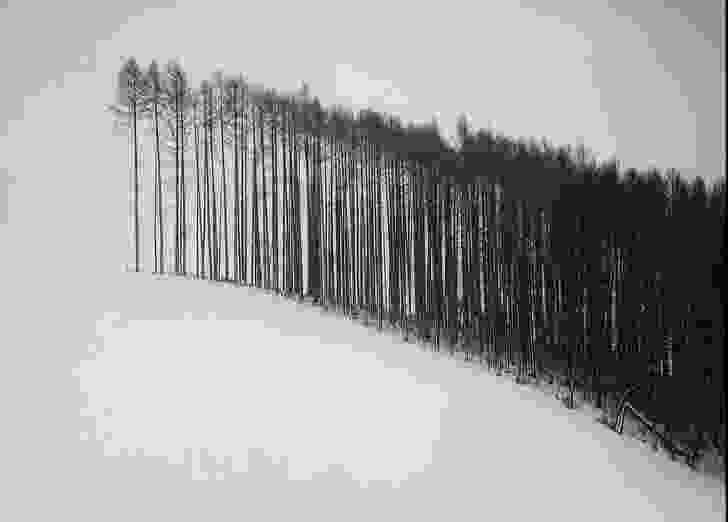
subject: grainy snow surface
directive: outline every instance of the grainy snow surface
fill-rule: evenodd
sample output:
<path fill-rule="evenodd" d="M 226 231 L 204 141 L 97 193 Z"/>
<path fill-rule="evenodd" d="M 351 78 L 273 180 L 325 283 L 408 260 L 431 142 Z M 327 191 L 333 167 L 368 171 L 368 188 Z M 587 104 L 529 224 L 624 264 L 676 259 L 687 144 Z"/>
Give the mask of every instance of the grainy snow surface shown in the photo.
<path fill-rule="evenodd" d="M 3 349 L 16 355 L 13 366 L 4 365 L 3 400 L 12 419 L 4 435 L 6 487 L 0 520 L 233 520 L 400 521 L 407 520 L 712 521 L 725 520 L 725 484 L 720 479 L 696 473 L 637 442 L 609 432 L 583 411 L 567 411 L 551 396 L 448 357 L 402 342 L 396 334 L 382 333 L 307 305 L 298 304 L 255 290 L 193 280 L 161 278 L 147 274 L 111 273 L 69 296 L 72 283 L 48 277 L 30 283 L 4 276 L 14 295 L 3 303 L 7 327 Z"/>

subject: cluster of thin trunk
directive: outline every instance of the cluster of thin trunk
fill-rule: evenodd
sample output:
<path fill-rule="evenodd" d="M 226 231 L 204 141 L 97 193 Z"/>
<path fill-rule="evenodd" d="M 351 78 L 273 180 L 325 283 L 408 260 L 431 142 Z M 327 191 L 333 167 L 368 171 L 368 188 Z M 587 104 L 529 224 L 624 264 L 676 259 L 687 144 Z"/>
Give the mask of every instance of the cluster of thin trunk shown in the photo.
<path fill-rule="evenodd" d="M 673 172 L 663 178 L 656 172 L 619 174 L 617 162 L 598 164 L 577 150 L 514 140 L 485 131 L 472 132 L 461 119 L 457 147 L 444 142 L 435 124 L 403 126 L 398 119 L 367 110 L 355 115 L 341 108 L 325 109 L 305 91 L 287 95 L 249 85 L 242 77 L 223 79 L 222 75 L 191 90 L 179 65 L 170 64 L 163 79 L 154 63 L 144 74 L 132 59 L 121 70 L 116 114 L 128 120 L 132 131 L 136 203 L 138 199 L 137 119 L 151 120 L 154 131 L 154 271 L 250 285 L 374 319 L 381 329 L 386 323 L 435 346 L 461 351 L 499 369 L 514 367 L 520 378 L 538 377 L 547 366 L 564 362 L 571 377 L 581 376 L 598 407 L 603 403 L 599 377 L 606 373 L 627 382 L 655 373 L 700 387 L 706 375 L 712 379 L 711 393 L 720 395 L 711 423 L 724 423 L 723 364 L 722 298 L 717 289 L 725 212 L 725 180 L 708 189 L 700 178 L 690 185 Z M 160 155 L 163 145 L 174 154 L 174 200 L 166 198 Z M 163 222 L 170 208 L 175 210 L 173 237 L 164 242 L 172 224 Z M 135 213 L 136 264 L 139 268 L 139 209 Z"/>

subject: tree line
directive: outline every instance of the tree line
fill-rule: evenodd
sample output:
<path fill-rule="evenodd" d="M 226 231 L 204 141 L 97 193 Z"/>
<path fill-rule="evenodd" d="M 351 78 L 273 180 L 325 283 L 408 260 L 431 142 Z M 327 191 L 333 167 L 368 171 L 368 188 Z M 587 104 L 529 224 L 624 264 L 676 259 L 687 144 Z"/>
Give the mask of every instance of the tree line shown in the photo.
<path fill-rule="evenodd" d="M 507 137 L 490 130 L 472 130 L 464 117 L 459 118 L 456 145 L 444 140 L 436 123 L 404 124 L 399 118 L 367 109 L 356 114 L 340 106 L 325 108 L 306 86 L 296 93 L 282 93 L 221 72 L 192 89 L 180 64 L 171 61 L 162 72 L 155 61 L 145 71 L 130 57 L 119 70 L 112 113 L 129 131 L 134 194 L 135 268 L 140 271 L 140 124 L 153 131 L 153 271 L 249 285 L 337 309 L 403 330 L 404 335 L 477 358 L 500 372 L 512 367 L 520 380 L 539 377 L 548 367 L 563 367 L 572 382 L 581 382 L 586 397 L 602 409 L 614 388 L 658 377 L 667 378 L 683 399 L 701 405 L 686 416 L 660 412 L 676 424 L 689 422 L 704 432 L 717 433 L 725 427 L 723 288 L 725 177 L 709 187 L 700 177 L 689 183 L 675 171 L 621 171 L 618 161 L 596 162 L 586 149 Z M 574 407 L 573 385 L 567 405 Z"/>

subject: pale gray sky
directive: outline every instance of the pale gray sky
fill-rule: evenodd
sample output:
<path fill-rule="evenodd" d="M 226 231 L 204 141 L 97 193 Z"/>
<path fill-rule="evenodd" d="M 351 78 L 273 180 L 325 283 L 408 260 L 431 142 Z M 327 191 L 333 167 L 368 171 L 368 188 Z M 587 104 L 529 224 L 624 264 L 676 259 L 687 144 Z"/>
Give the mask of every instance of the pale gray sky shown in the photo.
<path fill-rule="evenodd" d="M 457 113 L 466 112 L 476 128 L 491 126 L 507 135 L 545 137 L 557 145 L 582 142 L 603 158 L 615 154 L 624 167 L 678 168 L 690 180 L 697 174 L 712 182 L 725 169 L 725 124 L 724 9 L 722 0 L 648 0 L 452 1 L 282 2 L 161 2 L 157 8 L 145 7 L 153 2 L 10 1 L 0 10 L 0 61 L 3 65 L 3 95 L 0 99 L 0 167 L 17 182 L 1 184 L 10 201 L 9 221 L 37 224 L 39 232 L 61 224 L 40 218 L 63 208 L 64 228 L 86 226 L 90 215 L 105 226 L 107 236 L 126 231 L 128 160 L 126 140 L 112 134 L 111 119 L 102 109 L 112 99 L 114 78 L 123 57 L 134 55 L 144 67 L 153 59 L 179 58 L 195 85 L 220 65 L 229 73 L 244 73 L 249 79 L 284 90 L 295 88 L 305 79 L 324 104 L 341 103 L 357 109 L 366 104 L 401 115 L 402 119 L 427 121 L 437 114 L 445 131 L 452 133 Z M 73 209 L 59 203 L 62 190 L 75 194 Z M 108 221 L 116 211 L 122 220 Z"/>

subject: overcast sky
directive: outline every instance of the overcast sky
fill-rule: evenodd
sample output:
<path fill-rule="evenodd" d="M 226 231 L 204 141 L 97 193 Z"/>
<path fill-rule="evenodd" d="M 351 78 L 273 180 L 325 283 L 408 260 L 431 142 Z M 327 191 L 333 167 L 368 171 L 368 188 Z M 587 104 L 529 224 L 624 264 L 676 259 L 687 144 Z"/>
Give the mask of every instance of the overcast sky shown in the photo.
<path fill-rule="evenodd" d="M 126 224 L 128 175 L 127 141 L 113 134 L 110 118 L 102 109 L 112 99 L 115 74 L 125 56 L 135 56 L 144 67 L 155 57 L 162 63 L 178 57 L 196 86 L 218 66 L 270 87 L 293 90 L 306 80 L 324 104 L 342 103 L 356 109 L 368 106 L 400 115 L 404 121 L 438 118 L 446 133 L 452 133 L 457 113 L 467 113 L 475 128 L 491 127 L 510 136 L 545 137 L 557 145 L 583 143 L 605 159 L 614 154 L 624 167 L 678 168 L 688 180 L 699 175 L 712 182 L 725 169 L 725 121 L 724 12 L 723 1 L 633 0 L 560 0 L 412 2 L 408 1 L 310 2 L 162 2 L 154 9 L 149 1 L 100 2 L 8 1 L 0 11 L 0 61 L 3 65 L 3 95 L 0 99 L 0 194 L 11 206 L 0 210 L 2 221 L 34 223 L 39 231 L 61 226 L 57 216 L 62 215 L 64 231 L 73 223 L 89 234 L 89 215 L 112 236 Z M 74 196 L 73 205 L 59 197 L 61 190 Z M 117 211 L 123 217 L 120 223 L 105 221 Z"/>

